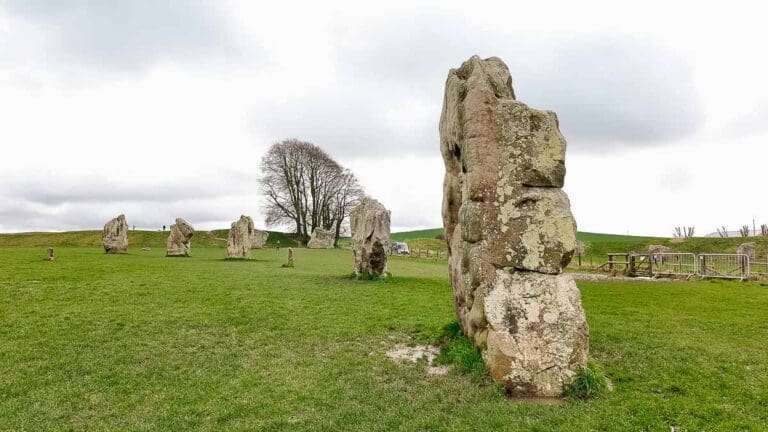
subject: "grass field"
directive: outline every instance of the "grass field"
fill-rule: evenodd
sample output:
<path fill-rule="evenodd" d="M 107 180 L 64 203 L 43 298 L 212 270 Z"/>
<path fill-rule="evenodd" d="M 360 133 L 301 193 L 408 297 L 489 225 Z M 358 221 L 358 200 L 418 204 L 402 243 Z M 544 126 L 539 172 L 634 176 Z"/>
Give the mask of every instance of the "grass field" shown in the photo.
<path fill-rule="evenodd" d="M 422 343 L 437 340 L 443 327 L 455 319 L 445 263 L 393 257 L 389 266 L 395 277 L 389 282 L 348 279 L 353 264 L 349 250 L 296 250 L 296 269 L 279 268 L 285 257 L 273 249 L 254 251 L 254 261 L 225 261 L 223 248 L 193 248 L 191 258 L 166 258 L 162 248 L 122 255 L 104 255 L 99 247 L 58 247 L 55 262 L 44 262 L 41 247 L 0 247 L 0 430 L 368 430 L 665 431 L 676 425 L 679 431 L 768 431 L 768 287 L 758 283 L 719 282 L 579 282 L 591 330 L 591 357 L 601 365 L 616 388 L 598 399 L 555 406 L 509 401 L 498 387 L 452 371 L 446 376 L 427 376 L 424 365 L 400 365 L 384 356 L 397 343 Z"/>

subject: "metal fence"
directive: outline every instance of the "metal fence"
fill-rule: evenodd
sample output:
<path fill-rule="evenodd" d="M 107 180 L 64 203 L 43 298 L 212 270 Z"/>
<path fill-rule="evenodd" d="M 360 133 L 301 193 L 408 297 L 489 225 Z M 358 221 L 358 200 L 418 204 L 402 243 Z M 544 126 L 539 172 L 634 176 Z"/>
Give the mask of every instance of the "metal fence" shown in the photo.
<path fill-rule="evenodd" d="M 768 257 L 766 257 L 764 261 L 759 261 L 750 259 L 750 274 L 753 275 L 764 276 L 768 276 Z"/>
<path fill-rule="evenodd" d="M 692 253 L 655 253 L 651 255 L 651 271 L 654 276 L 693 276 L 698 274 L 698 268 L 696 255 Z"/>
<path fill-rule="evenodd" d="M 750 273 L 750 260 L 748 256 L 743 254 L 699 254 L 698 259 L 699 275 L 703 277 L 745 279 L 749 277 Z"/>
<path fill-rule="evenodd" d="M 597 269 L 615 273 L 619 271 L 628 276 L 651 276 L 655 277 L 670 276 L 683 276 L 687 277 L 696 276 L 715 278 L 749 279 L 750 275 L 762 277 L 768 277 L 768 257 L 765 262 L 752 260 L 745 254 L 708 254 L 676 253 L 639 254 L 631 253 L 607 253 L 608 260 Z"/>

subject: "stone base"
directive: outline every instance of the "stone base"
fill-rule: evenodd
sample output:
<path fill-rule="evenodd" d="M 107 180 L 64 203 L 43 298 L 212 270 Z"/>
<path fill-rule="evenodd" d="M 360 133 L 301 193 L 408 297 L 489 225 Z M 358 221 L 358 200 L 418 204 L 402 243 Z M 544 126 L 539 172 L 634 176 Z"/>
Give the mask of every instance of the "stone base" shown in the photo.
<path fill-rule="evenodd" d="M 580 293 L 573 278 L 568 275 L 548 275 L 532 272 L 521 272 L 511 273 L 506 270 L 497 270 L 495 283 L 484 298 L 485 315 L 488 322 L 484 355 L 490 376 L 496 381 L 503 384 L 511 397 L 560 397 L 565 389 L 587 365 L 588 351 L 588 327 L 580 298 Z"/>

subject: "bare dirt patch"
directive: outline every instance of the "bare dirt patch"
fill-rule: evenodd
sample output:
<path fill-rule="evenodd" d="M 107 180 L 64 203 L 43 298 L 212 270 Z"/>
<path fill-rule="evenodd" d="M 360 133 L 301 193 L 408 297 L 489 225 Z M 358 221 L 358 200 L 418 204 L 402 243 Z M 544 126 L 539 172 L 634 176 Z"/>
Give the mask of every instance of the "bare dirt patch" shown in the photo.
<path fill-rule="evenodd" d="M 450 367 L 443 365 L 436 365 L 435 361 L 440 351 L 438 347 L 431 345 L 424 345 L 408 346 L 404 344 L 397 344 L 394 348 L 386 353 L 386 356 L 394 361 L 416 364 L 421 360 L 425 361 L 427 366 L 426 370 L 428 375 L 446 375 Z"/>

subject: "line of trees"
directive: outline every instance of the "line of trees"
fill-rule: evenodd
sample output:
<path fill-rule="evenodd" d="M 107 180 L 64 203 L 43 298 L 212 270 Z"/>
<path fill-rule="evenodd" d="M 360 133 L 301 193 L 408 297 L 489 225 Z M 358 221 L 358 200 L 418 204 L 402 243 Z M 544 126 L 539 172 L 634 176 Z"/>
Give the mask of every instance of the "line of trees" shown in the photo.
<path fill-rule="evenodd" d="M 363 195 L 363 190 L 353 173 L 339 164 L 323 150 L 314 144 L 293 139 L 288 139 L 272 145 L 262 160 L 261 165 L 262 176 L 260 180 L 261 191 L 266 200 L 266 224 L 271 226 L 294 225 L 296 234 L 303 240 L 307 241 L 313 230 L 318 227 L 333 232 L 336 245 L 342 232 L 344 222 Z"/>

